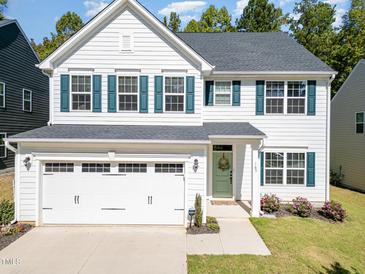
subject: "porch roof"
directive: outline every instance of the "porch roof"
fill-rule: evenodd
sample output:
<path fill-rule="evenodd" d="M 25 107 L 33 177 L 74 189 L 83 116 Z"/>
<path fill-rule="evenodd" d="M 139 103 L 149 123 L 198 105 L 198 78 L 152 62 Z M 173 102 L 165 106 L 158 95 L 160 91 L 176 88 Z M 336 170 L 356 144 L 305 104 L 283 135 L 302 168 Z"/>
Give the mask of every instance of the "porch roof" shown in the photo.
<path fill-rule="evenodd" d="M 153 140 L 158 141 L 209 141 L 210 138 L 218 137 L 223 139 L 226 135 L 229 138 L 262 138 L 266 135 L 246 121 L 239 123 L 204 123 L 203 126 L 171 126 L 149 125 L 123 125 L 117 126 L 95 125 L 58 125 L 46 126 L 9 137 L 7 141 L 14 142 L 19 142 L 48 140 L 51 141 L 66 140 L 70 142 L 78 140 L 88 141 L 103 140 L 114 140 L 149 141 Z"/>

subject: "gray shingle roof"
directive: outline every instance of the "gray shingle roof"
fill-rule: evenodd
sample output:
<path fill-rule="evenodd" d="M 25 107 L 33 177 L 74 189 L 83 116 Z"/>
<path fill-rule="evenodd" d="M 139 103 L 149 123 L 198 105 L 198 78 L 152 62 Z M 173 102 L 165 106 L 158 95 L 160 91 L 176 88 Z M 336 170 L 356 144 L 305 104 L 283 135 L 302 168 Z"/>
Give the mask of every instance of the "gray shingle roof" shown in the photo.
<path fill-rule="evenodd" d="M 83 139 L 98 140 L 102 139 L 109 140 L 163 140 L 186 141 L 201 140 L 199 141 L 209 140 L 209 135 L 264 136 L 266 135 L 248 123 L 206 123 L 202 126 L 154 126 L 150 125 L 136 126 L 131 126 L 125 125 L 121 126 L 87 125 L 56 125 L 43 127 L 22 133 L 9 137 L 11 139 Z"/>
<path fill-rule="evenodd" d="M 215 66 L 215 71 L 240 71 L 244 72 L 275 71 L 286 71 L 311 72 L 316 71 L 333 72 L 333 70 L 285 33 L 281 32 L 263 33 L 253 33 L 238 32 L 234 33 L 176 33 L 180 38 L 210 63 Z"/>

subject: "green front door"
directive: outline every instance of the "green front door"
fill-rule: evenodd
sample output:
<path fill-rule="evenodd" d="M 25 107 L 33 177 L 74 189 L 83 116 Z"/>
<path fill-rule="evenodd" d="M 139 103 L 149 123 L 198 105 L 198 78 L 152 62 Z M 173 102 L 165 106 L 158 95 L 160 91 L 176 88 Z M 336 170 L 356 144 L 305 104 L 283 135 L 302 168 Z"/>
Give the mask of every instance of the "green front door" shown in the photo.
<path fill-rule="evenodd" d="M 232 167 L 233 162 L 232 151 L 214 151 L 213 154 L 213 198 L 232 198 L 233 195 L 232 190 L 233 190 L 232 185 Z"/>

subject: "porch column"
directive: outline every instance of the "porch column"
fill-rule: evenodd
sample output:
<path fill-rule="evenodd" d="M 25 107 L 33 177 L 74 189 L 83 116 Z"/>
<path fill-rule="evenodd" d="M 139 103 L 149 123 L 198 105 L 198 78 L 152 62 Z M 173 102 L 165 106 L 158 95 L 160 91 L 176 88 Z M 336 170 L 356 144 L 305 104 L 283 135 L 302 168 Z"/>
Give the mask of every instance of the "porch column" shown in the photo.
<path fill-rule="evenodd" d="M 254 217 L 259 217 L 260 215 L 260 166 L 259 155 L 259 151 L 257 146 L 252 146 L 252 174 L 251 201 L 251 216 Z"/>

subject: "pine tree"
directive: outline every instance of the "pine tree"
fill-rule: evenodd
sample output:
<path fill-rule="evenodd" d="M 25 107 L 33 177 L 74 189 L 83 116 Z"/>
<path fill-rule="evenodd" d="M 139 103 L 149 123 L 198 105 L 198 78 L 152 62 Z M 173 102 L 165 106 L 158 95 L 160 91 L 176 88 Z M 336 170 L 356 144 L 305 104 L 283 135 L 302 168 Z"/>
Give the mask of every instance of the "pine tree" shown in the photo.
<path fill-rule="evenodd" d="M 178 32 L 180 30 L 181 22 L 180 16 L 175 12 L 171 12 L 170 15 L 168 26 L 173 32 Z"/>

